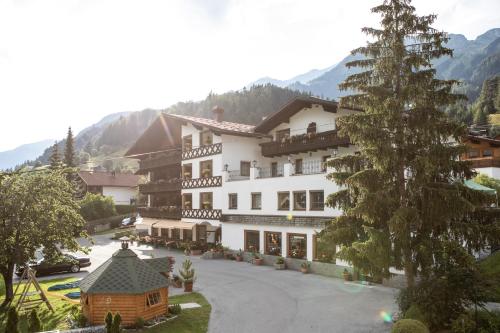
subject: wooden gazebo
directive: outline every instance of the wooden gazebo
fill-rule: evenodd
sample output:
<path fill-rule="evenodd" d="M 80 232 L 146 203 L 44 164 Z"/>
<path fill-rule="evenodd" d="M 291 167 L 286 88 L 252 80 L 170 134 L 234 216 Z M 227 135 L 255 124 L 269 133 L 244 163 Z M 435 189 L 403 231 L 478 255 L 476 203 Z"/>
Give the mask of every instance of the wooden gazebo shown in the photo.
<path fill-rule="evenodd" d="M 134 324 L 139 317 L 147 320 L 167 314 L 168 304 L 168 280 L 165 276 L 170 267 L 169 258 L 141 259 L 128 247 L 125 241 L 121 249 L 114 253 L 112 257 L 87 276 L 80 282 L 81 296 L 81 302 L 83 313 L 91 324 L 102 324 L 108 312 L 120 313 L 123 325 Z"/>

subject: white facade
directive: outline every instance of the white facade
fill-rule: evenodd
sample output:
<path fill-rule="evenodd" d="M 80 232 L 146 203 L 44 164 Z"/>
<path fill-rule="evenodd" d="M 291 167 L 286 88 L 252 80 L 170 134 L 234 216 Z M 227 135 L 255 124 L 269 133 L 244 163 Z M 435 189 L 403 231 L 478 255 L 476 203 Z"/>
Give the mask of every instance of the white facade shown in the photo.
<path fill-rule="evenodd" d="M 132 187 L 120 187 L 106 186 L 102 186 L 102 192 L 103 196 L 107 197 L 111 197 L 116 205 L 131 205 L 131 200 L 137 198 L 137 189 Z"/>
<path fill-rule="evenodd" d="M 488 167 L 484 168 L 476 168 L 475 171 L 481 174 L 484 174 L 488 176 L 496 179 L 500 179 L 500 168 L 494 167 Z"/>

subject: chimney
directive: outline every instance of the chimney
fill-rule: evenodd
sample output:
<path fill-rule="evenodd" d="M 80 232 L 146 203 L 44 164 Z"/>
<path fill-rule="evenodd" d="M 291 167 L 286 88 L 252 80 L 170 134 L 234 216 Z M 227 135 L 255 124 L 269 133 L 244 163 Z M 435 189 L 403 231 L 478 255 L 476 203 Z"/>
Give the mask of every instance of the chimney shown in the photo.
<path fill-rule="evenodd" d="M 217 121 L 218 122 L 222 122 L 223 117 L 224 109 L 218 106 L 215 106 L 212 110 L 213 115 L 213 119 Z"/>

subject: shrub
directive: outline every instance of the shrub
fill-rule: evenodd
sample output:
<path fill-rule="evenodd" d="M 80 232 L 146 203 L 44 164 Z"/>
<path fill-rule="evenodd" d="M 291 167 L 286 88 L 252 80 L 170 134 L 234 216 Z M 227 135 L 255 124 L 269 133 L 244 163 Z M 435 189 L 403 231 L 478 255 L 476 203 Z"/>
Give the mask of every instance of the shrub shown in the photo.
<path fill-rule="evenodd" d="M 72 307 L 70 313 L 70 317 L 73 322 L 77 324 L 75 325 L 79 328 L 81 328 L 86 327 L 87 323 L 87 319 L 83 313 L 79 306 L 75 305 L 73 306 Z"/>
<path fill-rule="evenodd" d="M 42 326 L 39 318 L 36 309 L 32 309 L 32 311 L 30 312 L 28 328 L 28 332 L 33 333 L 34 333 L 38 332 L 42 330 Z"/>
<path fill-rule="evenodd" d="M 182 269 L 179 270 L 179 273 L 183 282 L 194 282 L 195 276 L 195 271 L 192 267 L 192 262 L 188 259 L 186 259 L 182 264 Z"/>
<path fill-rule="evenodd" d="M 180 305 L 181 304 L 173 304 L 169 306 L 169 313 L 174 314 L 172 315 L 177 315 L 181 313 L 182 309 Z"/>
<path fill-rule="evenodd" d="M 111 328 L 111 333 L 120 333 L 121 331 L 121 317 L 119 313 L 116 313 L 113 319 L 112 325 Z"/>
<path fill-rule="evenodd" d="M 118 215 L 112 198 L 103 196 L 98 194 L 87 193 L 84 198 L 80 202 L 80 213 L 85 220 L 89 221 L 106 218 L 111 216 Z"/>
<path fill-rule="evenodd" d="M 456 319 L 452 322 L 452 324 L 451 329 L 453 333 L 469 333 L 474 331 L 475 327 L 475 321 L 473 320 L 472 319 L 470 315 L 466 314 L 462 314 Z"/>
<path fill-rule="evenodd" d="M 17 311 L 14 307 L 10 307 L 7 314 L 7 320 L 5 328 L 5 332 L 14 333 L 19 333 L 18 327 L 18 323 L 19 319 Z"/>
<path fill-rule="evenodd" d="M 276 262 L 276 264 L 280 264 L 280 265 L 285 263 L 285 261 L 283 257 L 281 256 L 279 256 L 276 260 L 275 264 Z"/>
<path fill-rule="evenodd" d="M 118 214 L 122 215 L 126 214 L 130 214 L 136 211 L 136 207 L 132 205 L 115 205 L 115 208 Z"/>
<path fill-rule="evenodd" d="M 111 312 L 108 312 L 105 318 L 105 323 L 106 333 L 112 333 L 113 316 Z"/>
<path fill-rule="evenodd" d="M 145 322 L 144 318 L 140 317 L 137 317 L 135 321 L 135 325 L 134 325 L 136 329 L 142 329 L 144 327 L 145 323 Z"/>
<path fill-rule="evenodd" d="M 412 319 L 417 320 L 427 325 L 428 322 L 424 314 L 421 310 L 418 305 L 414 304 L 412 304 L 404 314 L 404 319 Z"/>
<path fill-rule="evenodd" d="M 463 314 L 453 321 L 451 327 L 453 333 L 473 333 L 478 332 L 479 333 L 500 332 L 500 312 L 496 311 L 480 310 L 477 311 L 477 315 L 472 309 L 466 313 Z M 477 320 L 477 332 L 476 330 L 476 318 Z"/>
<path fill-rule="evenodd" d="M 401 319 L 394 324 L 391 331 L 393 333 L 429 333 L 429 331 L 425 325 L 421 322 L 417 320 L 411 319 Z"/>

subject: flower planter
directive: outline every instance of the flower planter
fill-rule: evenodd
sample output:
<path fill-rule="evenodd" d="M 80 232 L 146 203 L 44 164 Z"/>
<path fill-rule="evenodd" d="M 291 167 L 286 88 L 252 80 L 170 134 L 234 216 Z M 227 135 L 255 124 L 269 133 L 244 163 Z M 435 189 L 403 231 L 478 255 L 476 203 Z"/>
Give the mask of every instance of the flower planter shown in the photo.
<path fill-rule="evenodd" d="M 184 282 L 184 291 L 187 292 L 192 292 L 193 286 L 193 282 L 186 282 L 188 281 Z"/>
<path fill-rule="evenodd" d="M 192 255 L 201 255 L 202 253 L 202 251 L 200 250 L 191 250 L 190 253 Z"/>
<path fill-rule="evenodd" d="M 253 262 L 255 266 L 256 265 L 262 265 L 263 261 L 263 259 L 261 258 L 254 258 Z"/>
<path fill-rule="evenodd" d="M 301 267 L 300 270 L 303 274 L 307 274 L 309 270 L 308 269 L 308 268 Z"/>
<path fill-rule="evenodd" d="M 286 269 L 286 265 L 285 263 L 279 264 L 280 263 L 275 263 L 274 266 L 276 270 L 284 270 Z"/>
<path fill-rule="evenodd" d="M 352 275 L 349 273 L 344 272 L 343 275 L 345 281 L 351 281 L 352 279 Z"/>
<path fill-rule="evenodd" d="M 236 261 L 241 262 L 243 261 L 243 257 L 240 255 L 236 255 Z"/>

